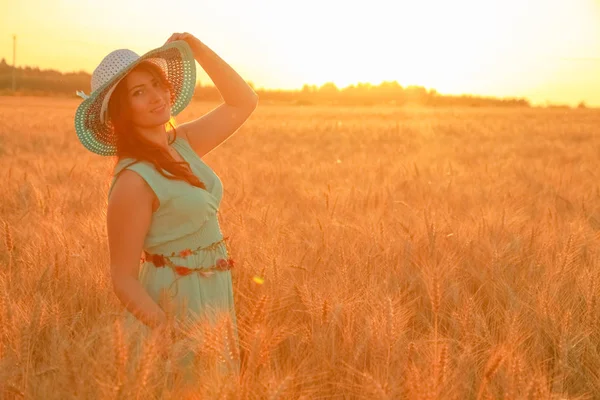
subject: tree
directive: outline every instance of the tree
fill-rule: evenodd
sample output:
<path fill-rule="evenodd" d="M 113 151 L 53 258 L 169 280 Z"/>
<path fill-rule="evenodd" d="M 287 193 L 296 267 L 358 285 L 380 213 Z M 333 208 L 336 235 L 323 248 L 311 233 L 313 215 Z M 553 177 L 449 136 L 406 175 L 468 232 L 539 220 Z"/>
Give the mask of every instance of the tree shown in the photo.
<path fill-rule="evenodd" d="M 320 87 L 319 91 L 323 93 L 337 93 L 338 91 L 338 89 L 336 85 L 332 82 L 327 82 Z"/>
<path fill-rule="evenodd" d="M 6 72 L 10 70 L 11 68 L 6 62 L 5 58 L 2 58 L 0 62 L 0 71 Z"/>
<path fill-rule="evenodd" d="M 302 92 L 305 93 L 311 93 L 317 91 L 317 89 L 316 85 L 314 85 L 304 84 L 302 88 Z"/>

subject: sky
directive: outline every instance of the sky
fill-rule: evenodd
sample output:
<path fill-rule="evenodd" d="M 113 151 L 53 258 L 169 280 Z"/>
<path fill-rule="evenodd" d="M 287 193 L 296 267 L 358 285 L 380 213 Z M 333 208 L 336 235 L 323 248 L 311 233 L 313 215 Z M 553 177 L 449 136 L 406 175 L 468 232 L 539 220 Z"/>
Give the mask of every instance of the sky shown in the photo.
<path fill-rule="evenodd" d="M 160 46 L 175 32 L 189 32 L 201 40 L 257 88 L 300 89 L 303 84 L 321 85 L 330 81 L 341 87 L 360 82 L 378 83 L 395 80 L 403 86 L 416 85 L 432 88 L 443 94 L 470 94 L 504 97 L 526 97 L 535 104 L 557 103 L 575 105 L 582 101 L 591 106 L 600 106 L 600 0 L 371 0 L 367 1 L 315 0 L 208 0 L 0 0 L 0 57 L 13 64 L 13 33 L 16 37 L 16 65 L 55 69 L 64 72 L 84 70 L 90 74 L 106 54 L 116 49 L 127 48 L 141 54 Z M 212 84 L 208 76 L 197 63 L 199 83 Z"/>

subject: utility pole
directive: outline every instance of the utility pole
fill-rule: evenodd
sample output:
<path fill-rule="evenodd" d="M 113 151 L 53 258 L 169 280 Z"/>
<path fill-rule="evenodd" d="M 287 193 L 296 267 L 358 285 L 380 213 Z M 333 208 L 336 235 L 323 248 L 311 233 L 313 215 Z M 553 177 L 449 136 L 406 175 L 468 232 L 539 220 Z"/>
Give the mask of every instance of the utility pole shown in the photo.
<path fill-rule="evenodd" d="M 16 42 L 16 35 L 13 34 L 13 62 L 12 81 L 12 89 L 14 93 L 16 90 Z"/>

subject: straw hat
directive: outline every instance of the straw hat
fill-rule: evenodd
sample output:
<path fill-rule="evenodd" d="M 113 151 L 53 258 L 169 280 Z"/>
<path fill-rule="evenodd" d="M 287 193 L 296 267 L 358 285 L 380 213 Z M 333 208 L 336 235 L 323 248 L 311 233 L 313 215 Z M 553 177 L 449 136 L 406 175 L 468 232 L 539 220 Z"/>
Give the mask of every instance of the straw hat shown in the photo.
<path fill-rule="evenodd" d="M 91 79 L 91 94 L 87 95 L 79 90 L 75 93 L 85 100 L 78 106 L 75 116 L 75 128 L 78 138 L 87 149 L 102 156 L 111 156 L 116 154 L 116 138 L 107 114 L 109 99 L 117 84 L 136 66 L 144 61 L 149 61 L 162 69 L 167 79 L 172 86 L 171 101 L 171 113 L 174 117 L 185 108 L 190 102 L 194 92 L 196 76 L 196 67 L 192 50 L 187 42 L 182 40 L 177 40 L 166 44 L 161 47 L 149 51 L 141 56 L 128 49 L 121 49 L 113 51 L 104 58 L 93 72 Z"/>

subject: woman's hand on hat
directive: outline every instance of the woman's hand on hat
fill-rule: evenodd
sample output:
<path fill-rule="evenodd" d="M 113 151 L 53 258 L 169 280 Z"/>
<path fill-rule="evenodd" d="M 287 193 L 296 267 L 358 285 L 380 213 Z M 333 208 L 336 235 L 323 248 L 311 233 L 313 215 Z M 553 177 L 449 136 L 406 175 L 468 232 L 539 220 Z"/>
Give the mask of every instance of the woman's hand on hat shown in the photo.
<path fill-rule="evenodd" d="M 199 41 L 196 37 L 189 33 L 185 32 L 181 33 L 173 33 L 169 39 L 164 43 L 166 44 L 175 41 L 179 40 L 183 40 L 187 42 L 190 46 L 193 46 L 195 41 Z"/>

